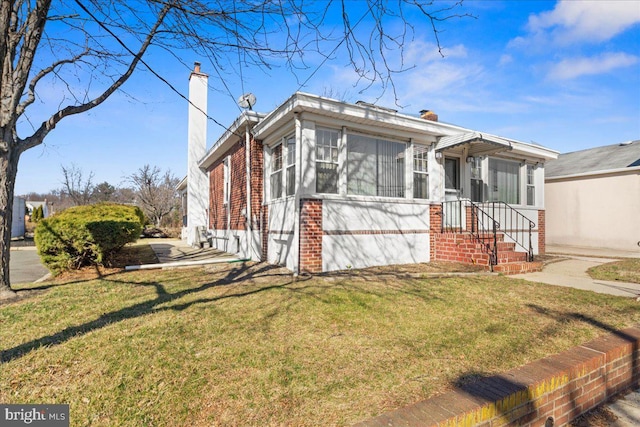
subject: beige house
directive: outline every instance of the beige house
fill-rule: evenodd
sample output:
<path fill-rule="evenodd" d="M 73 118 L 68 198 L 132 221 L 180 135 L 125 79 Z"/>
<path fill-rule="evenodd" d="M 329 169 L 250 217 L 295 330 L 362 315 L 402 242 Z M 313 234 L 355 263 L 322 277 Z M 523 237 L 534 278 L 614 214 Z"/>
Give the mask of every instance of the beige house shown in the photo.
<path fill-rule="evenodd" d="M 583 247 L 604 248 L 637 252 L 640 257 L 640 140 L 562 154 L 555 160 L 548 161 L 546 165 L 545 183 L 546 235 L 548 245 L 565 245 Z"/>

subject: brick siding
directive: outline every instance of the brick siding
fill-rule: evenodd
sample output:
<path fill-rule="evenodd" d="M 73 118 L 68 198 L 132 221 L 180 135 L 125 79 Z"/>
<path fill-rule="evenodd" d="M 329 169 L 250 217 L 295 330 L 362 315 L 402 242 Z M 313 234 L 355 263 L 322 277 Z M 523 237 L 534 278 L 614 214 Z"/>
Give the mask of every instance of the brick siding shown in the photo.
<path fill-rule="evenodd" d="M 246 230 L 246 220 L 242 213 L 246 206 L 246 176 L 245 153 L 244 145 L 239 142 L 232 146 L 223 156 L 210 167 L 210 184 L 209 207 L 210 211 L 209 218 L 209 227 L 213 229 L 222 230 L 227 230 L 227 211 L 230 218 L 229 225 L 230 229 L 235 230 Z M 224 204 L 224 159 L 230 156 L 230 184 L 229 207 Z"/>
<path fill-rule="evenodd" d="M 539 210 L 538 213 L 538 255 L 544 255 L 546 251 L 546 231 L 545 210 Z"/>
<path fill-rule="evenodd" d="M 441 232 L 442 224 L 442 205 L 438 204 L 432 204 L 429 209 L 430 221 L 430 260 L 434 262 L 437 258 L 437 253 L 436 234 Z"/>
<path fill-rule="evenodd" d="M 322 272 L 322 239 L 323 235 L 322 212 L 322 200 L 312 199 L 300 199 L 300 233 L 299 266 L 300 272 L 317 273 Z"/>

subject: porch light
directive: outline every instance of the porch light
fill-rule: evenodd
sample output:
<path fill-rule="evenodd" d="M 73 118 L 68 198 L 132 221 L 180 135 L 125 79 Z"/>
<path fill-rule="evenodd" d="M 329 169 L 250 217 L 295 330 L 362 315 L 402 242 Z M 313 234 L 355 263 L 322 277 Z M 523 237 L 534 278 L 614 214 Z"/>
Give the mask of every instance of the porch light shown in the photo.
<path fill-rule="evenodd" d="M 442 159 L 442 152 L 436 152 L 435 154 L 435 158 L 438 160 Z"/>
<path fill-rule="evenodd" d="M 474 157 L 473 156 L 469 156 L 467 157 L 466 158 L 466 163 L 472 163 L 474 161 Z"/>

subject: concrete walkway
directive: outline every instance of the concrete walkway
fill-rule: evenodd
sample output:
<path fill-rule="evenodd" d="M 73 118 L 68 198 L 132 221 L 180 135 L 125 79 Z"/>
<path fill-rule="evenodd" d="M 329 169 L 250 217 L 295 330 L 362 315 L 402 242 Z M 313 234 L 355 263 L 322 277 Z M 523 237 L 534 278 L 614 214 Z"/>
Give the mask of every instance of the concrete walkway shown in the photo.
<path fill-rule="evenodd" d="M 168 238 L 164 239 L 149 239 L 148 243 L 154 251 L 158 259 L 159 263 L 155 264 L 131 266 L 127 266 L 125 270 L 152 269 L 182 267 L 220 263 L 242 261 L 237 257 L 218 249 L 206 247 L 204 248 L 197 248 L 189 246 L 182 239 L 175 239 Z"/>
<path fill-rule="evenodd" d="M 621 257 L 630 257 L 636 253 L 622 251 L 553 246 L 547 251 L 547 255 L 558 255 L 558 261 L 548 263 L 541 272 L 537 272 L 515 275 L 510 277 L 548 284 L 575 288 L 613 295 L 637 298 L 640 297 L 640 284 L 615 281 L 608 281 L 593 279 L 586 273 L 588 269 L 602 264 L 616 261 Z"/>

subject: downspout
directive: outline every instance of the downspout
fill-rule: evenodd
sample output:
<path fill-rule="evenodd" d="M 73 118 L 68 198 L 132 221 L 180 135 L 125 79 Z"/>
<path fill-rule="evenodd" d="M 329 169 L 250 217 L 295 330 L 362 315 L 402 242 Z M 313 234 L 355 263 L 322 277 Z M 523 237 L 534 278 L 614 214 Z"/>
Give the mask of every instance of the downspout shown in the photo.
<path fill-rule="evenodd" d="M 302 183 L 302 161 L 303 155 L 301 122 L 298 113 L 294 113 L 295 123 L 295 138 L 297 159 L 296 160 L 296 181 L 295 185 L 294 228 L 297 232 L 298 236 L 297 243 L 297 263 L 294 269 L 294 276 L 298 276 L 300 272 L 300 264 L 301 260 L 300 253 L 300 194 Z"/>
<path fill-rule="evenodd" d="M 249 124 L 247 124 L 245 130 L 245 147 L 246 191 L 246 217 L 247 243 L 247 253 L 244 257 L 252 258 L 253 232 L 252 222 L 251 203 L 251 151 L 250 147 L 251 137 L 249 128 Z"/>

